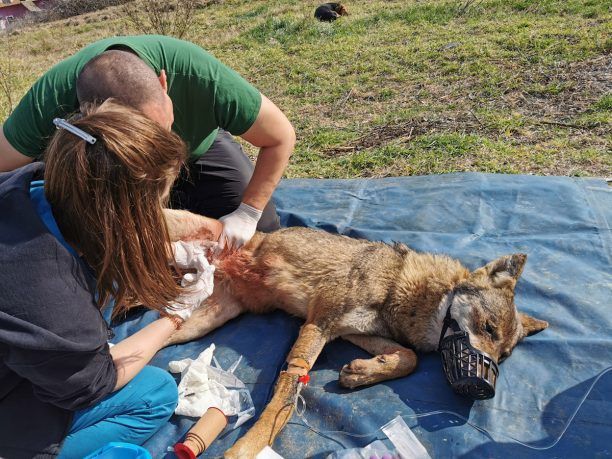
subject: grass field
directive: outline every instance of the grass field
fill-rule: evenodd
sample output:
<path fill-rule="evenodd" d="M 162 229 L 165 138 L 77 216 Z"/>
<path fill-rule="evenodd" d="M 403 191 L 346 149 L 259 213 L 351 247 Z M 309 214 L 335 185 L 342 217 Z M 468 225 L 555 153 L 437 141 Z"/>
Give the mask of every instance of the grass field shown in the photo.
<path fill-rule="evenodd" d="M 287 177 L 346 177 L 416 175 L 461 171 L 570 175 L 612 176 L 612 0 L 482 0 L 462 10 L 463 1 L 405 1 L 349 0 L 345 3 L 351 14 L 331 24 L 317 22 L 312 14 L 319 1 L 295 1 L 227 0 L 199 10 L 196 22 L 188 37 L 240 72 L 285 111 L 297 129 L 298 142 Z M 111 35 L 134 33 L 117 8 L 23 30 L 4 39 L 0 66 L 12 62 L 11 97 L 16 101 L 45 69 L 94 40 Z M 7 97 L 0 94 L 0 120 L 9 112 Z"/>

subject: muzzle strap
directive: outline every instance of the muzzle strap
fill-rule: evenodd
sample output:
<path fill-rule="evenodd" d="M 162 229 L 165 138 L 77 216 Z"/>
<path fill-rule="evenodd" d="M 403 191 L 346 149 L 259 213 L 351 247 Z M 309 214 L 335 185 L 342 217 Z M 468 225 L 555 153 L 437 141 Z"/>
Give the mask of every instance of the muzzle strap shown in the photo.
<path fill-rule="evenodd" d="M 457 332 L 461 330 L 457 322 L 452 318 L 451 313 L 451 308 L 454 296 L 454 291 L 450 293 L 450 297 L 448 301 L 449 304 L 446 313 L 443 323 L 439 340 L 438 352 L 440 352 L 441 346 L 442 341 L 449 327 L 455 332 Z"/>

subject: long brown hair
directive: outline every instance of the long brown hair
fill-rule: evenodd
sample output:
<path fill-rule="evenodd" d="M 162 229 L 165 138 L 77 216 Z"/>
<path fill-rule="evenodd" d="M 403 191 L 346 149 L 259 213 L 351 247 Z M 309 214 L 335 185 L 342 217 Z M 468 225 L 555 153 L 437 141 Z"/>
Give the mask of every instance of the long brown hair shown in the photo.
<path fill-rule="evenodd" d="M 111 99 L 101 104 L 81 107 L 81 113 L 70 120 L 72 124 L 96 138 L 96 143 L 92 145 L 66 130 L 60 129 L 55 132 L 45 152 L 45 194 L 51 206 L 60 231 L 67 241 L 75 246 L 97 275 L 98 306 L 104 307 L 112 297 L 116 300 L 115 315 L 138 303 L 159 310 L 171 303 L 180 292 L 175 273 L 169 264 L 172 257 L 169 235 L 162 209 L 167 201 L 167 191 L 185 162 L 187 153 L 185 143 L 175 134 L 167 131 L 135 109 L 124 106 Z"/>

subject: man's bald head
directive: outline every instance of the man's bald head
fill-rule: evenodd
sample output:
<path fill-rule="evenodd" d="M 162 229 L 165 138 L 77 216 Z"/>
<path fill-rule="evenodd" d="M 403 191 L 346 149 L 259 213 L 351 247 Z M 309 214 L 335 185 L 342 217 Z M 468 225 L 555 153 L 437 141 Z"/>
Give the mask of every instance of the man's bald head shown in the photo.
<path fill-rule="evenodd" d="M 166 76 L 163 70 L 159 77 L 143 60 L 131 52 L 120 50 L 109 50 L 95 57 L 86 64 L 77 78 L 77 95 L 79 104 L 90 103 L 100 103 L 110 98 L 114 98 L 125 105 L 141 110 L 144 114 L 165 128 L 170 129 L 174 120 L 172 103 L 166 92 Z"/>
<path fill-rule="evenodd" d="M 157 75 L 143 60 L 130 52 L 119 50 L 109 50 L 95 57 L 86 64 L 77 78 L 77 96 L 80 104 L 89 103 L 100 103 L 111 97 L 126 105 L 142 110 L 145 105 L 151 104 L 162 103 L 164 92 Z"/>

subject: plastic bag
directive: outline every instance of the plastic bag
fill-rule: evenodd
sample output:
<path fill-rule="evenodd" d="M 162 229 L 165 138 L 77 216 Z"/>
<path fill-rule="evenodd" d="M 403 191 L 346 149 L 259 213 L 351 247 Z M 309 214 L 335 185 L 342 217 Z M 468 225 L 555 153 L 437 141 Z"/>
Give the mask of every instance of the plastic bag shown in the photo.
<path fill-rule="evenodd" d="M 382 430 L 397 450 L 390 450 L 379 439 L 363 448 L 356 448 L 338 451 L 333 453 L 326 458 L 329 459 L 431 459 L 427 451 L 405 422 L 401 416 L 398 416 L 381 427 Z"/>
<path fill-rule="evenodd" d="M 431 459 L 427 451 L 404 421 L 402 417 L 398 415 L 398 416 L 380 428 L 385 433 L 402 457 L 414 459 Z"/>
<path fill-rule="evenodd" d="M 181 372 L 181 380 L 178 386 L 179 400 L 175 413 L 181 415 L 193 417 L 200 417 L 211 407 L 215 407 L 221 410 L 228 418 L 228 424 L 224 431 L 233 430 L 255 415 L 255 410 L 250 393 L 242 381 L 233 374 L 240 361 L 241 357 L 226 371 L 221 368 L 213 354 L 216 345 L 212 344 L 195 359 L 186 359 L 169 362 L 169 370 L 174 373 Z M 213 359 L 216 366 L 211 365 Z"/>
<path fill-rule="evenodd" d="M 386 447 L 386 446 L 381 440 L 377 440 L 363 448 L 355 448 L 337 451 L 327 456 L 327 459 L 401 459 L 397 452 Z"/>

